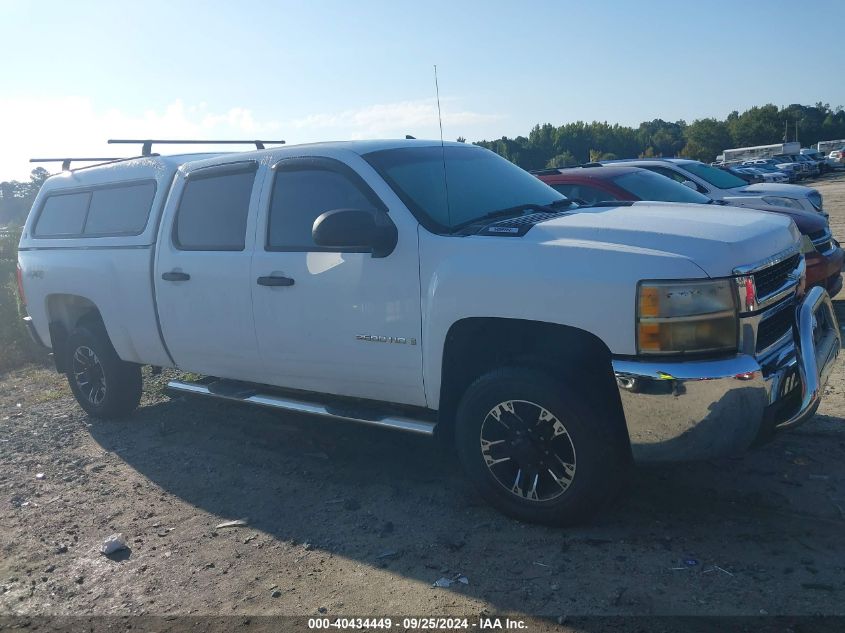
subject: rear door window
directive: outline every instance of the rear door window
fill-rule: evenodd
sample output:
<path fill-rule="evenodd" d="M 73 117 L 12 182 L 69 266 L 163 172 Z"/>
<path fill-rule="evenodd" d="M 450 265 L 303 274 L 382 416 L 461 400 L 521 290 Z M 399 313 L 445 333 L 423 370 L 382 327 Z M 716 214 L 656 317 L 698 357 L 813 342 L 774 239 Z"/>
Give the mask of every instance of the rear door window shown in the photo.
<path fill-rule="evenodd" d="M 210 168 L 206 174 L 201 170 L 192 173 L 188 178 L 179 203 L 173 237 L 176 245 L 180 250 L 221 250 L 242 251 L 245 247 L 245 235 L 251 197 L 256 171 L 256 164 L 250 164 L 227 169 Z"/>
<path fill-rule="evenodd" d="M 82 233 L 85 222 L 91 192 L 83 192 L 69 194 L 51 195 L 45 200 L 34 231 L 35 237 L 62 237 L 78 235 Z"/>

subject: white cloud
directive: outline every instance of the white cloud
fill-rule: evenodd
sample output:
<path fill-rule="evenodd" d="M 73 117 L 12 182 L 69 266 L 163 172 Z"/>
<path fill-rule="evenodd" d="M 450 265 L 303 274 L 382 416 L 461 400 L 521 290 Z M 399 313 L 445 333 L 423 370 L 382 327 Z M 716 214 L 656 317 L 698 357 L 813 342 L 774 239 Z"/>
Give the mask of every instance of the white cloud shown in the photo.
<path fill-rule="evenodd" d="M 259 123 L 249 109 L 232 107 L 228 112 L 218 113 L 210 111 L 205 103 L 187 106 L 180 100 L 173 101 L 161 111 L 149 110 L 131 114 L 117 109 L 97 110 L 91 100 L 81 97 L 71 96 L 54 99 L 0 99 L 0 180 L 13 179 L 25 179 L 34 166 L 27 162 L 32 157 L 90 156 L 95 157 L 121 156 L 133 152 L 140 152 L 140 148 L 106 145 L 107 138 L 232 138 L 242 136 L 251 138 L 260 133 L 274 131 L 273 122 Z M 45 165 L 51 171 L 58 167 Z"/>
<path fill-rule="evenodd" d="M 131 151 L 125 146 L 110 146 L 105 143 L 108 138 L 271 138 L 280 136 L 290 143 L 350 138 L 376 138 L 412 134 L 419 137 L 436 138 L 439 134 L 436 100 L 426 99 L 377 104 L 357 109 L 315 114 L 287 121 L 257 119 L 250 109 L 238 106 L 224 111 L 214 111 L 207 103 L 187 104 L 177 99 L 163 109 L 128 112 L 118 109 L 100 109 L 88 98 L 75 96 L 48 99 L 28 98 L 0 98 L 0 180 L 14 179 L 25 180 L 33 166 L 27 162 L 32 157 L 81 156 L 103 157 L 128 155 Z M 500 115 L 479 113 L 458 108 L 454 99 L 443 99 L 444 135 L 451 139 L 461 134 L 467 135 L 473 126 L 501 119 Z"/>
<path fill-rule="evenodd" d="M 362 108 L 332 113 L 314 114 L 291 122 L 291 129 L 314 131 L 327 130 L 347 131 L 354 138 L 377 137 L 387 135 L 399 135 L 410 134 L 422 136 L 430 136 L 439 134 L 437 104 L 434 99 L 416 100 L 373 105 Z M 466 110 L 453 110 L 454 99 L 441 101 L 443 126 L 453 128 L 464 128 L 501 119 L 500 115 L 479 113 Z"/>

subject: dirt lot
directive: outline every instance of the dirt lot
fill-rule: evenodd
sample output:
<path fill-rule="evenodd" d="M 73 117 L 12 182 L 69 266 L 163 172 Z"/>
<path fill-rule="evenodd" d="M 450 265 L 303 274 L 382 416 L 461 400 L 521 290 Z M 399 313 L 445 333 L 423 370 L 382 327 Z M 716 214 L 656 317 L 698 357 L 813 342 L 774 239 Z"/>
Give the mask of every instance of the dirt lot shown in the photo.
<path fill-rule="evenodd" d="M 587 528 L 559 530 L 516 523 L 486 507 L 463 478 L 456 462 L 432 441 L 389 432 L 206 402 L 170 401 L 160 393 L 166 376 L 147 378 L 143 407 L 126 421 L 100 422 L 87 418 L 72 399 L 62 377 L 43 369 L 27 368 L 1 377 L 0 389 L 0 614 L 275 614 L 363 616 L 377 614 L 541 614 L 553 617 L 589 614 L 845 614 L 845 424 L 845 366 L 839 362 L 818 415 L 805 426 L 740 459 L 644 468 L 635 471 L 626 497 Z M 845 238 L 845 175 L 818 182 L 833 218 L 834 234 Z M 113 560 L 97 553 L 102 540 L 114 531 L 125 533 L 131 549 Z M 431 587 L 435 580 L 461 574 L 469 581 L 449 588 Z M 247 527 L 214 529 L 220 522 L 246 518 Z"/>

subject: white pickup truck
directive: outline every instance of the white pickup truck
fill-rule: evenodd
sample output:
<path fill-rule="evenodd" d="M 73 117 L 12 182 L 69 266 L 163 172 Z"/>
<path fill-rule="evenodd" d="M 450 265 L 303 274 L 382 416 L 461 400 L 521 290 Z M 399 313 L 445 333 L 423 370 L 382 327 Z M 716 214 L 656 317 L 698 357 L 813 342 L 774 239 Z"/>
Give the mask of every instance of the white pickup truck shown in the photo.
<path fill-rule="evenodd" d="M 62 173 L 48 179 L 37 197 L 20 240 L 20 277 L 31 333 L 52 352 L 81 406 L 94 417 L 127 415 L 139 404 L 142 366 L 176 367 L 208 378 L 169 383 L 172 391 L 336 418 L 449 438 L 480 493 L 497 508 L 520 519 L 557 524 L 579 521 L 614 495 L 633 460 L 693 460 L 736 453 L 812 415 L 842 341 L 830 301 L 820 287 L 804 293 L 804 266 L 797 229 L 788 217 L 736 208 L 639 202 L 580 207 L 532 176 L 487 150 L 464 144 L 407 140 L 327 143 L 215 155 L 147 156 Z"/>

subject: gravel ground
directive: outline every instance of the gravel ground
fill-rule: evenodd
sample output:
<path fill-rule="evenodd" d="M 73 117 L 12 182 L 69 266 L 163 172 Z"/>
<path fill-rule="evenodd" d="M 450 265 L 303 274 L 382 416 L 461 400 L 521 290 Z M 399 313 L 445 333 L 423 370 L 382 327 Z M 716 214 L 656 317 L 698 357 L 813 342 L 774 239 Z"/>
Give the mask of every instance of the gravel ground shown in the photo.
<path fill-rule="evenodd" d="M 147 376 L 143 406 L 126 421 L 101 422 L 88 418 L 74 402 L 63 378 L 46 369 L 28 368 L 0 376 L 0 615 L 273 614 L 347 616 L 414 614 L 420 615 L 539 614 L 552 618 L 592 614 L 684 615 L 845 614 L 845 425 L 845 369 L 840 361 L 827 387 L 824 401 L 813 421 L 742 458 L 636 469 L 624 498 L 585 528 L 553 529 L 517 523 L 486 507 L 462 476 L 456 462 L 433 441 L 385 431 L 203 401 L 169 400 L 161 393 L 166 376 Z M 845 175 L 819 180 L 836 236 L 845 237 Z M 98 553 L 101 542 L 114 531 L 124 533 L 130 549 L 109 558 Z M 469 581 L 446 588 L 432 587 L 437 579 L 462 575 Z M 221 528 L 218 523 L 243 518 L 245 527 Z"/>

